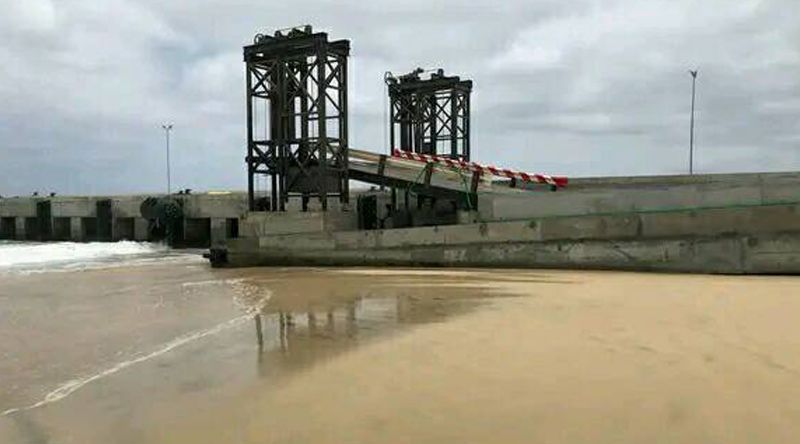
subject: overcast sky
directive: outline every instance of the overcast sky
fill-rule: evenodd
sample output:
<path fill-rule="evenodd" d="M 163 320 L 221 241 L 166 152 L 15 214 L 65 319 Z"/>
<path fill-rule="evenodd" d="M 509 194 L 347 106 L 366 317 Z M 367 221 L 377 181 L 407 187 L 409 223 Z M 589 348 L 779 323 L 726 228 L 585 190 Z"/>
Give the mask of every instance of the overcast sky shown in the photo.
<path fill-rule="evenodd" d="M 162 190 L 165 180 L 162 121 L 173 121 L 173 186 L 206 189 L 242 189 L 245 185 L 244 68 L 240 50 L 257 33 L 307 23 L 337 39 L 350 38 L 350 146 L 383 151 L 384 99 L 383 72 L 438 67 L 474 80 L 472 141 L 474 160 L 531 171 L 564 174 L 569 176 L 671 174 L 687 171 L 691 78 L 686 70 L 699 67 L 696 140 L 696 170 L 703 172 L 800 170 L 800 0 L 689 0 L 526 0 L 480 2 L 417 0 L 389 1 L 141 0 L 0 0 L 0 196 L 55 191 L 62 193 L 117 193 Z"/>

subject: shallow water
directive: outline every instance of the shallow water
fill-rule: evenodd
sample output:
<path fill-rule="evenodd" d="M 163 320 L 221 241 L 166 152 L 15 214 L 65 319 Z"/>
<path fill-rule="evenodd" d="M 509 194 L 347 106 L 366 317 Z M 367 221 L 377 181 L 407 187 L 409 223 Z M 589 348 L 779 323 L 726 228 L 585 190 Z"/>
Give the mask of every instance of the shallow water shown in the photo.
<path fill-rule="evenodd" d="M 143 253 L 147 258 L 111 256 L 79 269 L 46 263 L 37 273 L 5 270 L 0 281 L 0 443 L 62 442 L 89 443 L 349 442 L 717 442 L 790 441 L 799 433 L 800 343 L 797 338 L 800 280 L 789 277 L 726 277 L 554 271 L 271 268 L 212 270 L 197 256 L 164 251 Z M 256 314 L 260 322 L 263 342 L 258 342 Z"/>
<path fill-rule="evenodd" d="M 51 242 L 43 243 L 0 240 L 0 274 L 23 274 L 64 271 L 77 271 L 89 269 L 134 265 L 156 261 L 163 263 L 169 258 L 176 260 L 197 260 L 197 250 L 192 254 L 169 249 L 166 245 L 146 242 L 122 241 L 113 243 L 103 242 Z"/>

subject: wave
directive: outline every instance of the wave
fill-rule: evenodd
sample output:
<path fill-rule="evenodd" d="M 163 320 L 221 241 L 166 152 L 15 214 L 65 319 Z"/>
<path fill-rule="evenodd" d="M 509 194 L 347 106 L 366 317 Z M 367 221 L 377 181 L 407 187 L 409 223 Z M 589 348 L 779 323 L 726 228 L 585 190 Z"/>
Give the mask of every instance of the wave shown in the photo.
<path fill-rule="evenodd" d="M 40 243 L 22 242 L 0 242 L 0 271 L 21 271 L 26 272 L 66 270 L 73 270 L 85 268 L 95 268 L 99 266 L 111 266 L 121 263 L 146 263 L 148 259 L 159 258 L 169 256 L 187 256 L 171 251 L 166 245 L 152 243 L 128 241 L 118 242 L 93 242 L 87 243 L 65 242 Z"/>

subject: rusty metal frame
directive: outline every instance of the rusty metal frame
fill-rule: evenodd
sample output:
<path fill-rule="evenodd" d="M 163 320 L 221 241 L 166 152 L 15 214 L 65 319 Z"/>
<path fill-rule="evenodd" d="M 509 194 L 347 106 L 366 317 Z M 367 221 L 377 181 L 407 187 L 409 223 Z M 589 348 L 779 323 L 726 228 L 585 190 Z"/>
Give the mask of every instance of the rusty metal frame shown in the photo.
<path fill-rule="evenodd" d="M 420 76 L 425 72 L 419 68 L 410 73 L 397 77 L 390 75 L 386 77 L 390 102 L 389 108 L 390 122 L 390 139 L 391 149 L 399 149 L 424 154 L 438 155 L 466 161 L 470 161 L 470 98 L 473 81 L 461 79 L 457 76 L 446 76 L 441 68 L 425 79 Z"/>
<path fill-rule="evenodd" d="M 302 198 L 303 210 L 307 209 L 310 198 L 319 197 L 323 211 L 328 208 L 328 199 L 336 197 L 343 203 L 349 202 L 347 69 L 350 46 L 349 40 L 329 41 L 326 33 L 314 33 L 310 25 L 275 32 L 273 36 L 257 35 L 254 44 L 243 48 L 246 70 L 247 114 L 247 154 L 249 207 L 251 211 L 266 207 L 273 211 L 284 211 L 290 198 Z M 271 182 L 269 205 L 258 205 L 255 187 L 258 176 L 267 176 Z M 263 134 L 255 134 L 258 127 L 263 128 Z M 260 107 L 265 110 L 262 116 L 257 112 Z"/>

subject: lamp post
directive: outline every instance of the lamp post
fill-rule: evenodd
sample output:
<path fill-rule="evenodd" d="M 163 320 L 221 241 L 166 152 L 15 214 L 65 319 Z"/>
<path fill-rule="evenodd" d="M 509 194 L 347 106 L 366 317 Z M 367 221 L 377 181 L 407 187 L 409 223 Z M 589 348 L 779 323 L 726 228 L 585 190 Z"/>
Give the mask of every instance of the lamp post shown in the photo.
<path fill-rule="evenodd" d="M 170 165 L 170 133 L 173 127 L 173 123 L 165 123 L 160 126 L 165 130 L 166 148 L 166 161 L 167 183 L 167 195 L 171 195 L 171 188 Z"/>
<path fill-rule="evenodd" d="M 689 174 L 692 175 L 693 173 L 693 156 L 694 134 L 694 121 L 696 81 L 697 76 L 699 69 L 689 70 L 689 72 L 692 77 L 692 95 L 691 106 L 690 129 L 689 166 Z"/>

